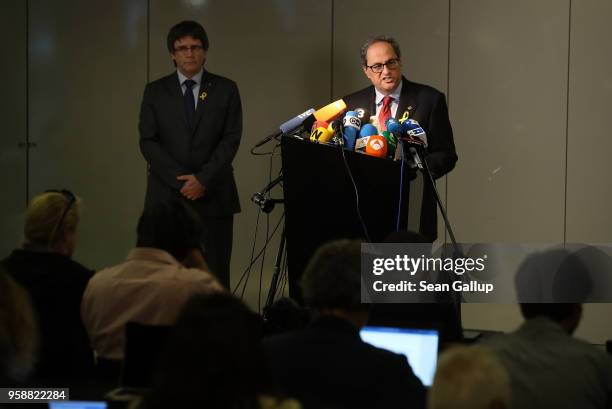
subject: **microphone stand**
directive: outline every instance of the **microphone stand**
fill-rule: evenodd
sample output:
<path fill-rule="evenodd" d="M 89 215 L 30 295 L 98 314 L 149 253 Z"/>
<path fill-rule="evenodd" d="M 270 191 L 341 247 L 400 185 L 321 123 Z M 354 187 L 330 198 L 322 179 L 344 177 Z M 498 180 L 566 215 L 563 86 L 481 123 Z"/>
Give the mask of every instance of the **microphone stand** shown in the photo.
<path fill-rule="evenodd" d="M 425 159 L 420 157 L 416 148 L 408 145 L 405 139 L 402 138 L 398 140 L 402 143 L 402 148 L 404 156 L 407 160 L 409 152 L 412 156 L 412 160 L 425 176 L 433 191 L 438 207 L 440 210 L 454 250 L 453 258 L 463 258 L 464 254 L 458 245 L 444 206 L 441 199 L 435 184 L 435 182 Z M 455 295 L 453 304 L 460 323 L 461 323 L 461 311 L 460 304 L 463 298 L 460 292 L 458 295 Z M 464 281 L 464 276 L 461 276 L 461 280 Z"/>
<path fill-rule="evenodd" d="M 424 175 L 426 179 L 433 191 L 438 207 L 440 210 L 454 250 L 456 256 L 463 256 L 463 253 L 458 245 L 444 205 L 437 190 L 434 179 L 427 164 L 426 160 L 422 159 L 414 147 L 408 146 L 405 139 L 401 138 L 399 139 L 402 144 L 402 148 L 405 158 L 408 159 L 408 153 L 412 155 L 412 160 Z"/>
<path fill-rule="evenodd" d="M 286 242 L 286 235 L 285 226 L 283 223 L 283 228 L 280 239 L 279 247 L 276 256 L 273 269 L 273 273 L 266 301 L 263 310 L 263 317 L 265 321 L 267 318 L 267 312 L 274 301 L 278 289 L 278 285 L 281 273 L 282 263 Z M 275 204 L 280 203 L 284 203 L 284 199 L 274 199 L 266 198 L 265 196 L 269 191 L 283 180 L 283 176 L 282 174 L 272 181 L 263 189 L 259 192 L 254 193 L 251 200 L 262 209 L 265 213 L 270 213 L 274 208 Z"/>

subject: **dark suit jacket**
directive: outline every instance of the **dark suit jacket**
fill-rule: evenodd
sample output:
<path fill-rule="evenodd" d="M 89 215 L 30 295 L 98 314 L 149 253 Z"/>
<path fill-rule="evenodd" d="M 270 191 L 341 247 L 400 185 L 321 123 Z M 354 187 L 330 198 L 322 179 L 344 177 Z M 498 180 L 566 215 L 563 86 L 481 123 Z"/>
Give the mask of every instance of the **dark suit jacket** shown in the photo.
<path fill-rule="evenodd" d="M 199 92 L 201 97 L 206 92 L 204 99 L 198 97 L 193 130 L 189 126 L 186 117 L 181 86 L 176 72 L 148 84 L 145 89 L 141 106 L 139 127 L 140 135 L 140 149 L 149 165 L 148 180 L 145 208 L 158 201 L 166 201 L 181 197 L 180 192 L 183 182 L 175 179 L 178 175 L 193 174 L 207 190 L 205 196 L 191 203 L 201 216 L 228 216 L 240 211 L 239 200 L 231 163 L 238 149 L 242 131 L 242 112 L 239 92 L 235 83 L 229 79 L 204 71 Z"/>
<path fill-rule="evenodd" d="M 277 382 L 282 392 L 301 401 L 305 409 L 316 408 L 348 408 L 353 409 L 364 408 L 425 408 L 425 388 L 414 374 L 405 357 L 374 347 L 361 341 L 358 330 L 349 322 L 333 317 L 320 317 L 304 330 L 292 332 L 263 339 L 263 345 L 270 372 Z"/>
<path fill-rule="evenodd" d="M 418 121 L 427 134 L 428 146 L 425 159 L 434 178 L 438 178 L 448 173 L 453 169 L 458 158 L 455 149 L 452 130 L 448 114 L 448 110 L 444 94 L 429 86 L 412 82 L 403 77 L 402 90 L 396 116 L 398 120 L 408 110 L 409 117 Z M 433 242 L 437 236 L 437 205 L 431 188 L 426 182 L 424 192 L 421 213 L 420 232 Z M 361 107 L 367 109 L 374 115 L 376 111 L 375 100 L 375 88 L 371 86 L 344 97 L 343 98 L 349 110 Z"/>
<path fill-rule="evenodd" d="M 38 353 L 38 361 L 32 376 L 34 380 L 47 380 L 56 385 L 62 381 L 66 384 L 76 380 L 86 378 L 92 374 L 94 363 L 94 355 L 90 347 L 87 333 L 81 319 L 81 303 L 83 293 L 93 272 L 66 256 L 54 253 L 37 252 L 19 249 L 14 251 L 1 262 L 6 271 L 22 286 L 28 291 L 36 314 L 39 328 L 40 349 Z"/>

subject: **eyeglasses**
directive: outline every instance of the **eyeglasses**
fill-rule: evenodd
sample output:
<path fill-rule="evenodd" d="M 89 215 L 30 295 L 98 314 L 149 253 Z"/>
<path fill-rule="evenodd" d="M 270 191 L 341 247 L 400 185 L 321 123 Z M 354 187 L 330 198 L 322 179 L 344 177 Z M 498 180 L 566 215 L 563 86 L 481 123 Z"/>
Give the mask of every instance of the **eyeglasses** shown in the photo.
<path fill-rule="evenodd" d="M 382 73 L 385 66 L 388 68 L 386 69 L 392 70 L 398 68 L 400 64 L 400 59 L 391 59 L 384 63 L 379 63 L 368 66 L 365 67 L 371 69 L 372 72 L 377 73 Z"/>
<path fill-rule="evenodd" d="M 201 45 L 194 45 L 190 46 L 179 46 L 174 48 L 175 52 L 184 53 L 184 54 L 190 51 L 194 52 L 194 53 L 203 49 L 203 46 Z"/>
<path fill-rule="evenodd" d="M 53 243 L 54 238 L 62 225 L 67 214 L 73 205 L 76 201 L 76 197 L 70 190 L 64 189 L 59 190 L 48 190 L 44 193 L 59 193 L 63 195 L 68 201 L 68 203 L 61 216 L 51 235 L 49 240 L 49 244 Z"/>

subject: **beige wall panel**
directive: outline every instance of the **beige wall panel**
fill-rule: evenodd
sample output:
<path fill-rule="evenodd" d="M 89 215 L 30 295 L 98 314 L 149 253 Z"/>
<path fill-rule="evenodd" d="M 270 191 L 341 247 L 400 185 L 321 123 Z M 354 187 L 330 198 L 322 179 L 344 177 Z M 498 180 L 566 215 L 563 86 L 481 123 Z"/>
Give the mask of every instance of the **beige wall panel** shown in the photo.
<path fill-rule="evenodd" d="M 562 241 L 564 216 L 566 110 L 569 1 L 552 0 L 533 2 L 527 0 L 508 2 L 479 0 L 470 2 L 451 2 L 450 81 L 451 113 L 460 160 L 456 169 L 449 177 L 448 201 L 458 240 L 465 242 L 499 242 Z M 513 329 L 521 320 L 517 307 L 512 305 L 484 305 L 463 305 L 464 327 L 507 331 Z"/>
<path fill-rule="evenodd" d="M 402 54 L 403 74 L 410 80 L 430 85 L 447 94 L 448 56 L 448 26 L 449 0 L 421 1 L 381 1 L 374 5 L 371 1 L 335 0 L 334 5 L 334 26 L 333 89 L 334 98 L 338 98 L 371 84 L 361 69 L 360 48 L 367 38 L 381 34 L 392 36 L 399 42 Z M 436 182 L 441 196 L 445 201 L 446 177 Z M 444 241 L 444 226 L 439 213 L 438 234 L 439 239 Z M 449 105 L 452 113 L 452 97 Z"/>
<path fill-rule="evenodd" d="M 69 188 L 83 199 L 83 210 L 80 228 L 80 238 L 75 258 L 91 268 L 98 268 L 121 261 L 134 244 L 136 223 L 143 204 L 145 176 L 145 166 L 138 150 L 137 120 L 142 89 L 146 73 L 146 0 L 114 1 L 99 0 L 84 2 L 69 0 L 51 2 L 40 0 L 30 2 L 29 39 L 30 62 L 29 71 L 29 91 L 30 105 L 29 120 L 31 139 L 39 146 L 32 150 L 30 166 L 30 195 L 36 194 L 49 188 Z"/>
<path fill-rule="evenodd" d="M 572 1 L 570 61 L 567 185 L 567 213 L 566 217 L 567 229 L 566 238 L 568 242 L 612 243 L 612 214 L 609 209 L 612 198 L 612 184 L 608 181 L 612 171 L 612 164 L 610 157 L 612 150 L 612 139 L 610 135 L 610 112 L 612 112 L 612 51 L 609 40 L 612 36 L 612 3 L 605 0 Z M 607 323 L 612 312 L 612 305 L 608 304 L 586 305 L 583 324 L 579 327 L 577 335 L 601 344 L 607 339 L 612 339 L 612 328 Z"/>
<path fill-rule="evenodd" d="M 234 287 L 249 262 L 257 217 L 257 210 L 250 200 L 251 195 L 266 185 L 268 180 L 269 156 L 253 156 L 248 152 L 256 142 L 271 133 L 282 123 L 311 107 L 320 107 L 330 99 L 330 61 L 331 3 L 301 0 L 281 1 L 270 0 L 254 2 L 246 0 L 216 1 L 187 1 L 173 2 L 151 0 L 150 79 L 156 79 L 174 70 L 166 48 L 166 36 L 170 27 L 183 19 L 199 20 L 207 31 L 211 44 L 208 54 L 206 66 L 209 71 L 234 79 L 239 87 L 243 104 L 244 126 L 242 144 L 233 163 L 243 211 L 235 218 L 231 281 Z M 278 240 L 272 240 L 264 267 L 263 296 L 267 294 L 272 263 L 278 247 Z M 250 304 L 256 308 L 260 269 L 256 268 L 252 273 L 245 295 Z M 270 232 L 284 209 L 281 204 L 273 212 L 270 218 Z M 263 217 L 259 227 L 259 238 L 266 231 Z M 275 158 L 274 177 L 278 174 L 279 155 Z M 280 197 L 282 191 L 274 190 L 274 197 Z M 263 241 L 258 239 L 257 248 L 261 248 Z M 264 148 L 272 148 L 271 143 Z"/>
<path fill-rule="evenodd" d="M 449 201 L 458 239 L 465 242 L 494 241 L 516 242 L 563 241 L 566 95 L 567 89 L 568 1 L 551 0 L 534 2 L 526 0 L 510 2 L 480 0 L 469 2 L 452 2 L 451 29 L 450 93 L 452 97 L 452 116 L 457 146 L 461 158 L 456 169 L 449 177 Z"/>
<path fill-rule="evenodd" d="M 0 122 L 2 126 L 2 134 L 0 138 L 0 185 L 2 189 L 0 195 L 0 258 L 4 257 L 13 249 L 20 246 L 23 235 L 23 212 L 26 201 L 26 149 L 18 145 L 26 141 L 26 76 L 27 70 L 26 3 L 21 0 L 8 0 L 2 2 L 0 16 L 0 31 L 2 38 L 8 39 L 0 44 L 0 52 L 5 58 L 5 63 L 0 66 L 0 77 L 7 79 L 2 88 L 2 97 L 0 101 Z"/>
<path fill-rule="evenodd" d="M 612 184 L 609 179 L 612 172 L 612 139 L 610 135 L 610 114 L 612 110 L 612 49 L 610 45 L 612 30 L 610 23 L 612 16 L 612 3 L 605 0 L 592 0 L 580 2 L 572 2 L 572 27 L 569 96 L 567 208 L 567 241 L 612 243 L 612 213 L 609 208 L 612 197 Z"/>

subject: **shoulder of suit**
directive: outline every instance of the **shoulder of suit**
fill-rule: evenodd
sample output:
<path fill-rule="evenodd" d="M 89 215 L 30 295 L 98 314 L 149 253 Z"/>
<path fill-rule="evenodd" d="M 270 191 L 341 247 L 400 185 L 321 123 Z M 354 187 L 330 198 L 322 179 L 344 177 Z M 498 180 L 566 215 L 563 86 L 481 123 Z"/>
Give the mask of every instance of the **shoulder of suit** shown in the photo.
<path fill-rule="evenodd" d="M 373 91 L 374 86 L 369 86 L 362 89 L 347 95 L 342 98 L 345 102 L 348 100 L 356 99 L 366 97 L 370 95 Z"/>
<path fill-rule="evenodd" d="M 236 82 L 226 77 L 221 76 L 207 71 L 205 75 L 206 77 L 206 81 L 210 81 L 213 82 L 218 85 L 221 85 L 233 87 L 237 87 L 237 86 Z"/>
<path fill-rule="evenodd" d="M 415 82 L 404 79 L 402 87 L 402 93 L 409 92 L 414 93 L 434 95 L 443 95 L 443 93 L 437 89 L 433 87 L 428 85 Z"/>
<path fill-rule="evenodd" d="M 170 74 L 152 81 L 147 84 L 150 86 L 157 86 L 173 81 L 178 81 L 176 72 L 174 72 Z"/>

